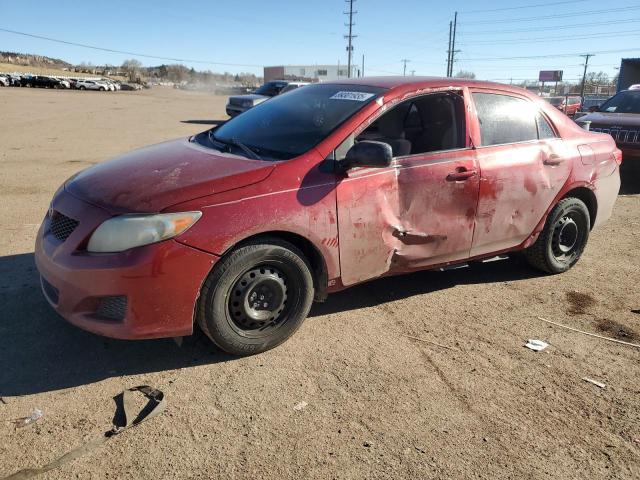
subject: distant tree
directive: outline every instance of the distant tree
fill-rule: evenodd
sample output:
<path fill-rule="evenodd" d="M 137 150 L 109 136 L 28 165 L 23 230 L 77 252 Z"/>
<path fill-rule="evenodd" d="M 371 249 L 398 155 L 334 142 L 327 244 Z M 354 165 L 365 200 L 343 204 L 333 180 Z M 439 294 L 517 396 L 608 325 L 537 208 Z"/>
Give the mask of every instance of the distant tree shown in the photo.
<path fill-rule="evenodd" d="M 470 71 L 460 70 L 455 74 L 455 78 L 475 79 L 476 77 L 475 73 L 474 73 Z"/>
<path fill-rule="evenodd" d="M 606 85 L 610 84 L 609 76 L 605 72 L 602 71 L 598 72 L 591 72 L 587 73 L 586 78 L 586 83 L 594 85 Z"/>
<path fill-rule="evenodd" d="M 121 68 L 126 72 L 128 77 L 130 81 L 135 81 L 139 79 L 140 75 L 140 71 L 142 67 L 142 63 L 135 59 L 129 59 L 124 61 Z"/>

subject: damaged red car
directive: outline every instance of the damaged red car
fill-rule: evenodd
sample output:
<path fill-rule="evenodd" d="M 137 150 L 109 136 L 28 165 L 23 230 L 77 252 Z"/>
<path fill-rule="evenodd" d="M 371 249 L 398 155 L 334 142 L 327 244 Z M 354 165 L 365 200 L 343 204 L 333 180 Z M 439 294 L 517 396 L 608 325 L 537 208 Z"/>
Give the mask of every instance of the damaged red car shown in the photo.
<path fill-rule="evenodd" d="M 254 354 L 276 346 L 293 334 L 307 316 L 313 300 L 323 301 L 328 294 L 377 277 L 448 266 L 522 250 L 532 266 L 550 274 L 568 271 L 581 257 L 591 230 L 609 218 L 618 192 L 621 155 L 610 135 L 584 131 L 553 106 L 519 88 L 471 80 L 409 77 L 382 77 L 309 85 L 272 99 L 211 130 L 186 138 L 140 149 L 87 169 L 69 179 L 55 194 L 37 237 L 35 256 L 44 295 L 53 308 L 74 325 L 99 334 L 126 340 L 191 335 L 196 323 L 219 348 L 238 355 Z"/>

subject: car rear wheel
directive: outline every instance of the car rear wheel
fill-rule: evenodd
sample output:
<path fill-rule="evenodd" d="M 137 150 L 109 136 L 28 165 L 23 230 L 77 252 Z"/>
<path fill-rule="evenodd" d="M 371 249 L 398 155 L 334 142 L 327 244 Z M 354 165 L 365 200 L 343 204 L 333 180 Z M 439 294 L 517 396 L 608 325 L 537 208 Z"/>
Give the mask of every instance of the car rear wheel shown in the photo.
<path fill-rule="evenodd" d="M 197 321 L 202 330 L 219 348 L 233 355 L 252 355 L 274 348 L 290 337 L 300 326 L 306 317 L 313 301 L 314 289 L 311 268 L 303 253 L 293 245 L 277 238 L 264 238 L 244 245 L 231 252 L 215 266 L 202 287 L 197 313 Z"/>
<path fill-rule="evenodd" d="M 80 85 L 79 90 L 86 90 L 86 87 L 85 86 L 81 86 Z"/>
<path fill-rule="evenodd" d="M 567 271 L 578 261 L 587 243 L 590 230 L 590 214 L 585 204 L 579 199 L 570 197 L 562 200 L 554 207 L 548 216 L 543 230 L 534 244 L 525 251 L 525 255 L 530 265 L 545 272 L 554 274 Z"/>

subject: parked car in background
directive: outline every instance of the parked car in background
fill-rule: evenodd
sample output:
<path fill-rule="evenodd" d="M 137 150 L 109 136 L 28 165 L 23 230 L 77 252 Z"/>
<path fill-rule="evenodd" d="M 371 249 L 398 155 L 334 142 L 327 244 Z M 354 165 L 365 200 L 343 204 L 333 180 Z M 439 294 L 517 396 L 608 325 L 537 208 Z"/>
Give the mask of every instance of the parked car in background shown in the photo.
<path fill-rule="evenodd" d="M 76 88 L 80 90 L 92 90 L 105 91 L 108 89 L 107 85 L 101 82 L 92 80 L 78 80 L 76 83 Z"/>
<path fill-rule="evenodd" d="M 226 114 L 232 117 L 237 115 L 269 99 L 287 91 L 293 90 L 301 86 L 309 84 L 306 82 L 298 82 L 279 80 L 266 83 L 250 94 L 236 95 L 230 97 L 226 106 Z"/>
<path fill-rule="evenodd" d="M 21 79 L 21 86 L 25 87 L 50 88 L 64 88 L 61 84 L 60 80 L 52 77 L 36 75 L 34 76 L 23 76 Z"/>
<path fill-rule="evenodd" d="M 236 355 L 255 354 L 277 346 L 294 333 L 303 322 L 314 300 L 324 300 L 328 294 L 382 276 L 456 265 L 521 250 L 534 268 L 553 274 L 568 271 L 581 257 L 592 229 L 609 219 L 620 187 L 619 168 L 621 153 L 610 136 L 586 131 L 548 103 L 522 89 L 501 84 L 451 78 L 409 77 L 355 79 L 310 85 L 276 97 L 212 129 L 193 136 L 137 150 L 73 175 L 55 194 L 37 235 L 35 258 L 44 295 L 55 310 L 76 326 L 102 335 L 132 339 L 190 335 L 196 323 L 219 348 Z"/>
<path fill-rule="evenodd" d="M 581 98 L 578 96 L 558 96 L 547 98 L 547 100 L 552 105 L 567 115 L 571 117 L 575 115 L 581 108 Z"/>
<path fill-rule="evenodd" d="M 0 86 L 5 87 L 11 86 L 10 85 L 10 81 L 8 77 L 3 75 L 0 75 Z"/>
<path fill-rule="evenodd" d="M 598 107 L 594 107 L 592 112 L 580 118 L 580 122 L 590 122 L 590 131 L 606 133 L 612 136 L 618 146 L 622 151 L 625 158 L 635 157 L 640 159 L 640 89 L 621 91 L 606 101 Z"/>
<path fill-rule="evenodd" d="M 124 91 L 128 91 L 141 90 L 143 87 L 141 85 L 137 84 L 125 83 L 121 83 L 120 85 L 120 89 Z"/>

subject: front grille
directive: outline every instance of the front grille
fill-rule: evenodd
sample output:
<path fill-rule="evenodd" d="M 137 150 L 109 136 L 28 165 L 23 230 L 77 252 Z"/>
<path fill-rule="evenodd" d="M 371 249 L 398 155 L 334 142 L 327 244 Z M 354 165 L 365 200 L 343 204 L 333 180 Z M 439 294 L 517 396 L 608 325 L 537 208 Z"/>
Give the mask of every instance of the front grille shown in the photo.
<path fill-rule="evenodd" d="M 50 302 L 57 305 L 59 300 L 59 291 L 52 285 L 43 277 L 41 277 L 41 283 L 44 294 L 48 298 Z"/>
<path fill-rule="evenodd" d="M 59 212 L 53 211 L 51 218 L 50 230 L 54 237 L 61 241 L 65 241 L 72 233 L 78 225 L 80 223 L 78 221 L 66 216 Z"/>
<path fill-rule="evenodd" d="M 611 135 L 614 140 L 619 143 L 624 143 L 629 144 L 640 143 L 640 130 L 634 130 L 618 128 L 612 128 L 604 126 L 591 126 L 590 131 L 594 132 L 605 133 Z"/>
<path fill-rule="evenodd" d="M 110 297 L 106 297 L 101 299 L 95 314 L 99 318 L 118 321 L 124 320 L 127 308 L 127 296 L 112 296 Z"/>

